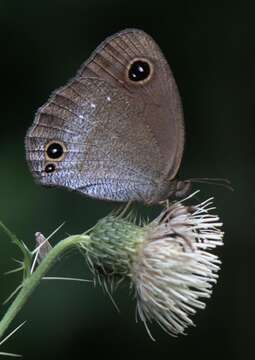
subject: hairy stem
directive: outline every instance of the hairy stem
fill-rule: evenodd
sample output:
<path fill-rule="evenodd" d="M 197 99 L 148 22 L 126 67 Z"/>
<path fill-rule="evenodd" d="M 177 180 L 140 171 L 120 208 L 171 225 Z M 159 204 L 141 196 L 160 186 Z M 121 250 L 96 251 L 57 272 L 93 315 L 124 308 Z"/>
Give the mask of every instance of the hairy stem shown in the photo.
<path fill-rule="evenodd" d="M 27 278 L 23 281 L 22 288 L 17 296 L 5 314 L 0 322 L 0 339 L 2 338 L 5 332 L 15 317 L 25 304 L 36 287 L 39 285 L 40 281 L 49 270 L 59 256 L 63 253 L 68 249 L 81 243 L 89 243 L 90 239 L 89 235 L 73 235 L 75 236 L 70 236 L 63 240 L 58 243 L 45 257 L 40 264 L 32 274 Z"/>

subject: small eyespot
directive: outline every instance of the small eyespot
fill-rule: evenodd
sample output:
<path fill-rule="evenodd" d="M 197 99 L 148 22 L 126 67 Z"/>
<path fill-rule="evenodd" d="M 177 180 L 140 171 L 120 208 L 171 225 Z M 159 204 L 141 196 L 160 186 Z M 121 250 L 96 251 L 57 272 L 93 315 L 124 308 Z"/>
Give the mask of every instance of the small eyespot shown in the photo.
<path fill-rule="evenodd" d="M 46 155 L 47 159 L 52 160 L 58 160 L 56 161 L 62 160 L 63 156 L 64 156 L 65 148 L 64 144 L 63 144 L 60 142 L 55 141 L 51 141 L 51 142 L 47 144 L 46 149 Z"/>
<path fill-rule="evenodd" d="M 136 59 L 129 65 L 128 70 L 128 79 L 133 82 L 138 83 L 143 83 L 149 80 L 151 77 L 153 69 L 152 65 L 148 60 L 144 59 Z"/>
<path fill-rule="evenodd" d="M 45 171 L 46 173 L 50 173 L 54 172 L 56 168 L 55 164 L 50 163 L 45 166 Z"/>

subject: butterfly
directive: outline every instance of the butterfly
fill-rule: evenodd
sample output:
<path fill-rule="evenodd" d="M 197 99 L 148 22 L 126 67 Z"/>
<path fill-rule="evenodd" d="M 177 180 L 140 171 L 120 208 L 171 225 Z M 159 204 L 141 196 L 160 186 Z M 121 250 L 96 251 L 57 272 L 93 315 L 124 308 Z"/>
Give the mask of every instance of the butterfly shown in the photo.
<path fill-rule="evenodd" d="M 42 185 L 67 188 L 94 198 L 115 201 L 138 201 L 148 204 L 164 201 L 172 196 L 184 195 L 190 188 L 190 181 L 178 181 L 177 174 L 181 163 L 184 146 L 184 124 L 182 106 L 178 89 L 169 65 L 157 43 L 145 31 L 134 29 L 126 29 L 108 38 L 100 44 L 78 71 L 76 75 L 64 86 L 53 92 L 47 102 L 39 108 L 25 138 L 26 158 L 34 178 Z"/>

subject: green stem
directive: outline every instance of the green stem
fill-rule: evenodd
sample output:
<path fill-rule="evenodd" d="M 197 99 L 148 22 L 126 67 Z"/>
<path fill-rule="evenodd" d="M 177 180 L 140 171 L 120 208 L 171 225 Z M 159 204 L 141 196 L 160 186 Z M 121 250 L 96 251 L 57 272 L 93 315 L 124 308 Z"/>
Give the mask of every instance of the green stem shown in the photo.
<path fill-rule="evenodd" d="M 21 291 L 19 293 L 5 314 L 0 322 L 0 339 L 3 337 L 4 333 L 7 329 L 15 317 L 22 308 L 36 287 L 39 285 L 40 281 L 49 270 L 52 265 L 57 258 L 64 252 L 71 247 L 78 245 L 80 243 L 87 243 L 91 238 L 87 235 L 74 235 L 67 238 L 59 242 L 45 257 L 36 269 L 28 278 L 24 280 Z"/>

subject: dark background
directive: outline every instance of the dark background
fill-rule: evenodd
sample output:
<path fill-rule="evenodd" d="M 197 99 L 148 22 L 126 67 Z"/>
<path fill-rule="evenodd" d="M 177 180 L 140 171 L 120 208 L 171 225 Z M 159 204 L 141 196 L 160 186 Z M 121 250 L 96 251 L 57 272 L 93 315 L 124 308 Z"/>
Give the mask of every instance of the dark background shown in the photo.
<path fill-rule="evenodd" d="M 27 324 L 0 349 L 23 354 L 25 359 L 46 359 L 94 358 L 129 359 L 154 358 L 185 359 L 191 356 L 197 359 L 231 358 L 236 359 L 247 358 L 253 346 L 254 330 L 254 217 L 252 196 L 254 191 L 253 143 L 254 139 L 255 44 L 254 3 L 242 1 L 195 1 L 118 1 L 108 0 L 38 1 L 0 0 L 0 72 L 1 77 L 0 146 L 0 219 L 32 248 L 34 244 L 33 234 L 38 231 L 48 234 L 65 220 L 65 226 L 54 238 L 55 243 L 69 233 L 82 232 L 116 207 L 116 204 L 93 200 L 62 190 L 46 189 L 35 185 L 26 165 L 24 153 L 24 136 L 33 119 L 36 109 L 46 101 L 51 91 L 64 84 L 72 76 L 94 48 L 107 36 L 126 27 L 138 27 L 150 33 L 157 41 L 168 59 L 178 84 L 183 101 L 187 131 L 185 152 L 180 174 L 180 178 L 201 177 L 225 177 L 231 179 L 235 189 L 234 193 L 212 186 L 201 185 L 200 200 L 214 195 L 218 213 L 224 222 L 225 246 L 218 251 L 223 263 L 219 281 L 205 311 L 199 312 L 195 319 L 197 327 L 188 330 L 188 335 L 174 339 L 165 334 L 155 324 L 150 328 L 157 341 L 151 341 L 141 323 L 135 324 L 135 303 L 125 285 L 114 294 L 121 311 L 119 315 L 100 287 L 68 282 L 42 282 L 11 328 L 27 319 Z M 55 275 L 85 277 L 90 276 L 84 261 L 78 253 L 71 253 L 50 272 Z M 12 257 L 18 256 L 18 252 L 2 232 L 0 238 L 0 274 L 14 267 Z M 18 285 L 19 276 L 0 276 L 0 302 Z M 6 306 L 1 308 L 1 315 L 6 310 Z"/>

